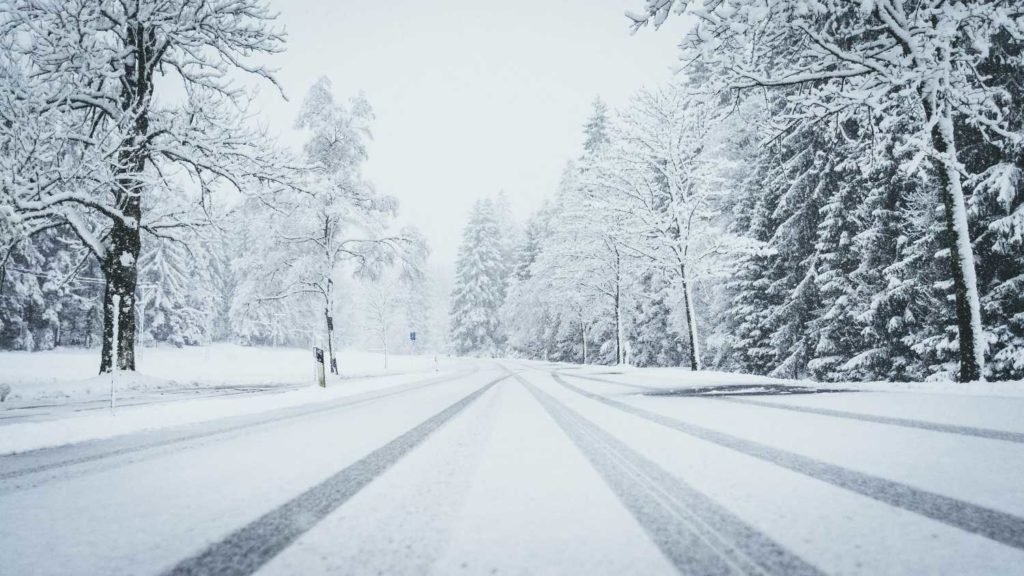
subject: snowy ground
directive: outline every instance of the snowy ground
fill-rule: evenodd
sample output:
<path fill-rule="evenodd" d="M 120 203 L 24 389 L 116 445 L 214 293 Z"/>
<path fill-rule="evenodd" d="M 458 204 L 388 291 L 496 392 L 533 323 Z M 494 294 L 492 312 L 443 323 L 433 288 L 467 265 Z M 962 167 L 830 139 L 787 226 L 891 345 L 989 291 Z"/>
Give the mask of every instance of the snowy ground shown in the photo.
<path fill-rule="evenodd" d="M 1024 574 L 1024 402 L 1012 386 L 995 394 L 982 388 L 846 391 L 739 376 L 506 361 L 463 361 L 409 374 L 347 380 L 323 390 L 312 389 L 166 402 L 159 411 L 206 412 L 190 424 L 172 419 L 141 431 L 121 430 L 92 440 L 0 457 L 0 574 L 253 574 L 730 574 Z M 84 416 L 3 425 L 0 436 L 60 422 L 88 422 L 90 428 L 157 409 L 147 405 Z"/>
<path fill-rule="evenodd" d="M 304 349 L 245 347 L 223 343 L 207 347 L 165 348 L 146 349 L 137 373 L 118 373 L 115 382 L 115 418 L 110 418 L 111 375 L 80 377 L 95 372 L 98 351 L 71 349 L 32 353 L 20 352 L 0 352 L 0 386 L 9 385 L 11 392 L 0 408 L 0 454 L 56 446 L 70 442 L 95 439 L 246 414 L 328 400 L 380 386 L 411 380 L 422 373 L 454 366 L 460 362 L 433 356 L 389 356 L 387 370 L 381 354 L 350 350 L 340 351 L 341 377 L 329 376 L 326 392 L 314 386 L 312 353 Z"/>
<path fill-rule="evenodd" d="M 210 346 L 177 348 L 171 347 L 145 348 L 137 360 L 138 374 L 124 381 L 125 389 L 160 390 L 230 386 L 291 386 L 309 383 L 313 368 L 313 355 L 309 349 L 287 348 L 247 347 L 230 344 L 215 344 Z M 98 373 L 99 350 L 77 349 L 59 349 L 54 351 L 34 352 L 0 351 L 0 384 L 9 384 L 12 390 L 8 400 L 39 401 L 49 399 L 80 399 L 91 396 L 109 394 L 109 378 L 88 376 Z M 339 354 L 339 365 L 343 376 L 358 376 L 411 371 L 433 368 L 434 356 L 390 356 L 386 371 L 382 354 L 343 349 Z"/>

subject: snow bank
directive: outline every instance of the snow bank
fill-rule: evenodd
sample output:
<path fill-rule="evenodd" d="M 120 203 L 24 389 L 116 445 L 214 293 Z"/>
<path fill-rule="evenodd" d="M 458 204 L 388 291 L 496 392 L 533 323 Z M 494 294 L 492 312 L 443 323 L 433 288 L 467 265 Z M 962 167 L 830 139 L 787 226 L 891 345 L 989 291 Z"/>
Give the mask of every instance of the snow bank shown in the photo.
<path fill-rule="evenodd" d="M 713 386 L 775 384 L 821 388 L 889 392 L 900 392 L 987 396 L 1024 397 L 1024 381 L 959 383 L 950 381 L 908 382 L 854 382 L 826 383 L 807 380 L 782 379 L 746 374 L 710 371 L 691 371 L 685 368 L 640 368 L 629 366 L 612 366 L 560 364 L 566 373 L 615 380 L 623 380 L 628 377 L 629 383 L 648 387 L 669 389 Z"/>

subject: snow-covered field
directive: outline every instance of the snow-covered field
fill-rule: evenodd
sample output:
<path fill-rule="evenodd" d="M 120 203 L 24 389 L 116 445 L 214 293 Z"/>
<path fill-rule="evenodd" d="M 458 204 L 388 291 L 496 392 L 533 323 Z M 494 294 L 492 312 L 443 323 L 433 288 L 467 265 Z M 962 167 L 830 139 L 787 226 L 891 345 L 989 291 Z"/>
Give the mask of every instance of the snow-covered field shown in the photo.
<path fill-rule="evenodd" d="M 306 350 L 286 348 L 256 348 L 225 344 L 203 347 L 146 349 L 138 373 L 80 377 L 95 371 L 98 351 L 67 349 L 33 353 L 0 351 L 0 385 L 10 386 L 11 392 L 0 406 L 0 454 L 23 451 L 238 416 L 315 403 L 326 402 L 384 387 L 402 384 L 442 369 L 447 371 L 460 364 L 445 357 L 423 356 L 390 356 L 385 370 L 383 355 L 346 349 L 339 354 L 342 377 L 330 376 L 326 391 L 314 385 L 312 354 Z M 115 386 L 115 410 L 109 410 L 112 380 Z"/>
<path fill-rule="evenodd" d="M 313 382 L 313 353 L 306 349 L 238 346 L 233 344 L 220 343 L 201 347 L 169 347 L 145 348 L 137 362 L 138 373 L 120 375 L 119 390 L 166 390 L 228 386 L 294 386 Z M 95 376 L 99 363 L 99 351 L 92 349 L 59 349 L 40 352 L 0 351 L 0 383 L 12 387 L 8 402 L 35 402 L 43 400 L 80 400 L 109 394 L 110 380 L 109 376 Z M 383 354 L 343 349 L 339 354 L 339 366 L 343 377 L 351 377 L 434 369 L 434 356 L 390 356 L 385 370 Z M 447 359 L 441 356 L 438 361 L 442 363 Z"/>

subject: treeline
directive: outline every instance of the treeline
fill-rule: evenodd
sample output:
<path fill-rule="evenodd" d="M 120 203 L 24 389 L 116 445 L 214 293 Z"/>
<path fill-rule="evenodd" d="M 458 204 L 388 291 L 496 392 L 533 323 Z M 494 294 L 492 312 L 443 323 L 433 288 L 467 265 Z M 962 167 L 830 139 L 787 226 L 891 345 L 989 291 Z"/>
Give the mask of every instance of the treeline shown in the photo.
<path fill-rule="evenodd" d="M 286 149 L 256 125 L 240 76 L 277 84 L 272 73 L 259 60 L 284 49 L 284 34 L 262 0 L 86 3 L 72 9 L 62 3 L 16 0 L 0 4 L 0 349 L 38 350 L 61 345 L 101 346 L 100 370 L 135 369 L 135 342 L 187 345 L 223 340 L 257 344 L 316 344 L 328 350 L 359 338 L 382 349 L 403 324 L 419 324 L 428 307 L 405 303 L 431 293 L 422 269 L 428 249 L 415 229 L 396 229 L 397 201 L 376 191 L 362 175 L 373 114 L 364 97 L 336 100 L 328 80 L 320 79 L 307 93 L 295 125 L 307 137 L 301 152 Z M 389 302 L 383 314 L 357 300 Z"/>
<path fill-rule="evenodd" d="M 701 367 L 824 380 L 1018 379 L 1024 377 L 1024 167 L 1022 14 L 1006 1 L 975 2 L 968 7 L 924 0 L 910 3 L 778 2 L 770 5 L 746 0 L 709 7 L 683 41 L 684 80 L 660 90 L 641 92 L 623 110 L 611 115 L 599 103 L 587 128 L 584 155 L 567 170 L 556 196 L 525 224 L 499 308 L 501 342 L 509 351 L 533 358 L 585 362 Z M 651 2 L 649 12 L 632 16 L 639 27 L 651 20 L 659 24 L 687 2 Z M 464 291 L 475 284 L 459 275 Z"/>

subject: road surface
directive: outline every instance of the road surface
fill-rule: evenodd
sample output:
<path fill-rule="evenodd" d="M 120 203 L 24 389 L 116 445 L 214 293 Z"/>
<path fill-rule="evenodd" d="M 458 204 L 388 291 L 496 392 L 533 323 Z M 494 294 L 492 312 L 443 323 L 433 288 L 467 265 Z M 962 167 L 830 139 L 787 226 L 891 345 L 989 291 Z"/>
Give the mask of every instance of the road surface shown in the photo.
<path fill-rule="evenodd" d="M 728 386 L 655 380 L 613 370 L 515 361 L 483 361 L 329 400 L 0 457 L 0 574 L 958 574 L 1024 574 L 1024 399 L 947 394 L 859 392 L 735 382 Z"/>

